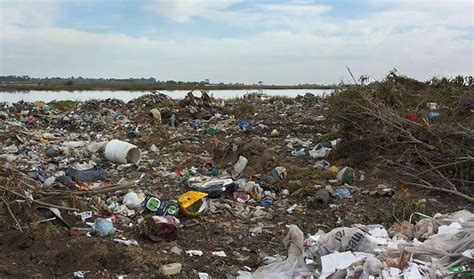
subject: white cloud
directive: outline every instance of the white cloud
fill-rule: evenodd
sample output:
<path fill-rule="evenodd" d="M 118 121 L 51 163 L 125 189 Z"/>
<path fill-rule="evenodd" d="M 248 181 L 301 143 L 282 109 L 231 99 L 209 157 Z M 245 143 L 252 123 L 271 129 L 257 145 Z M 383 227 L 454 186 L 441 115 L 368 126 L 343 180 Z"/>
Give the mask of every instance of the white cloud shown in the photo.
<path fill-rule="evenodd" d="M 298 16 L 310 17 L 315 15 L 319 15 L 330 10 L 330 7 L 325 5 L 320 5 L 312 4 L 303 3 L 299 4 L 264 4 L 256 5 L 256 7 L 260 7 L 263 11 L 268 12 L 276 12 L 276 13 Z"/>
<path fill-rule="evenodd" d="M 210 12 L 220 11 L 224 10 L 230 6 L 235 3 L 240 2 L 236 0 L 178 0 L 152 0 L 146 7 L 147 10 L 156 14 L 160 16 L 177 22 L 185 22 L 190 21 L 192 17 L 199 16 L 206 16 Z"/>
<path fill-rule="evenodd" d="M 398 5 L 391 8 L 383 8 L 360 19 L 333 19 L 327 13 L 329 7 L 300 2 L 287 9 L 289 4 L 259 4 L 247 6 L 246 10 L 231 11 L 227 9 L 232 1 L 218 4 L 208 1 L 201 8 L 191 9 L 196 2 L 185 8 L 168 3 L 169 12 L 160 11 L 171 19 L 177 21 L 189 21 L 198 16 L 214 20 L 218 24 L 227 24 L 252 28 L 261 27 L 260 31 L 247 36 L 214 38 L 189 35 L 183 39 L 170 36 L 159 38 L 135 37 L 118 33 L 100 34 L 56 27 L 51 22 L 31 28 L 16 25 L 16 21 L 7 22 L 8 28 L 3 29 L 0 62 L 0 74 L 28 74 L 32 76 L 73 76 L 106 77 L 153 76 L 163 80 L 198 80 L 254 82 L 260 80 L 271 83 L 337 82 L 346 75 L 345 65 L 350 66 L 355 75 L 368 74 L 380 79 L 396 65 L 402 72 L 420 79 L 428 79 L 434 75 L 474 75 L 473 66 L 474 56 L 472 34 L 472 19 L 460 8 L 446 8 L 441 2 L 438 8 L 423 9 L 420 2 L 411 6 L 404 0 L 397 0 Z M 456 21 L 448 20 L 456 17 Z"/>
<path fill-rule="evenodd" d="M 0 8 L 1 22 L 2 26 L 10 25 L 11 24 L 32 27 L 40 27 L 49 26 L 54 23 L 54 18 L 59 14 L 60 8 L 60 1 L 56 0 L 30 1 L 32 0 L 4 0 L 0 2 Z"/>

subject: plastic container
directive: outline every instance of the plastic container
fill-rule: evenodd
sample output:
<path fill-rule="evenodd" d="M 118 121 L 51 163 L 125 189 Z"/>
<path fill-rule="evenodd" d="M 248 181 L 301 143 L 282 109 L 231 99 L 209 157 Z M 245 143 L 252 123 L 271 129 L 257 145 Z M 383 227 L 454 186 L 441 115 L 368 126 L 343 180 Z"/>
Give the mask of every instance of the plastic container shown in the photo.
<path fill-rule="evenodd" d="M 190 217 L 195 217 L 200 216 L 207 207 L 205 199 L 209 194 L 193 191 L 189 191 L 180 196 L 178 200 L 180 205 L 180 210 L 185 216 Z"/>
<path fill-rule="evenodd" d="M 139 162 L 141 158 L 142 154 L 139 148 L 132 144 L 118 140 L 112 140 L 106 145 L 105 150 L 105 157 L 109 160 L 113 162 L 122 164 L 131 163 L 135 164 Z"/>
<path fill-rule="evenodd" d="M 321 209 L 325 207 L 327 205 L 329 198 L 329 194 L 328 190 L 324 189 L 320 189 L 315 193 L 314 198 L 314 205 L 317 209 Z"/>
<path fill-rule="evenodd" d="M 178 207 L 173 205 L 158 198 L 153 196 L 147 195 L 143 204 L 145 208 L 152 212 L 156 215 L 161 216 L 173 216 L 177 215 L 179 209 Z"/>
<path fill-rule="evenodd" d="M 248 162 L 247 158 L 240 156 L 239 159 L 234 166 L 234 173 L 237 175 L 241 174 L 244 169 L 246 166 Z"/>

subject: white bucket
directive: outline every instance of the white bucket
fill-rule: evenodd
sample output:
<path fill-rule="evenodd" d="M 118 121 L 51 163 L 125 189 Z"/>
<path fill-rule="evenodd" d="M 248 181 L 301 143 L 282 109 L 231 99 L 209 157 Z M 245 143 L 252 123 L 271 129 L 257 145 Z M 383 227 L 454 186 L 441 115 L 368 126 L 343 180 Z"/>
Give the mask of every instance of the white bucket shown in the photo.
<path fill-rule="evenodd" d="M 112 140 L 106 145 L 104 153 L 106 158 L 111 161 L 115 163 L 119 163 L 123 164 L 130 163 L 136 164 L 140 161 L 142 154 L 139 148 L 132 144 L 118 140 Z"/>

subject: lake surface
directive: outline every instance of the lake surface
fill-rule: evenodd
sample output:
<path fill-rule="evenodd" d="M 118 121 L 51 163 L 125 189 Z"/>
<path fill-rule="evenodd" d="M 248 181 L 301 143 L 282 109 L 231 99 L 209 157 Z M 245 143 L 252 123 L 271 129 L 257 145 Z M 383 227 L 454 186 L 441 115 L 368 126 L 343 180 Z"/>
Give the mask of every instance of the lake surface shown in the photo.
<path fill-rule="evenodd" d="M 143 91 L 97 91 L 93 90 L 87 91 L 44 91 L 32 90 L 30 91 L 18 91 L 14 92 L 0 91 L 0 101 L 11 103 L 21 101 L 33 102 L 37 101 L 48 102 L 55 100 L 65 100 L 84 101 L 94 99 L 101 99 L 116 98 L 126 102 L 151 92 Z M 299 95 L 304 95 L 308 92 L 318 96 L 321 96 L 331 94 L 333 90 L 329 89 L 282 89 L 280 90 L 213 90 L 209 91 L 209 95 L 215 98 L 224 99 L 242 97 L 246 94 L 256 92 L 265 94 L 271 96 L 277 96 L 296 97 Z M 168 91 L 164 90 L 159 92 L 167 95 L 174 99 L 183 99 L 190 90 L 182 90 Z M 200 96 L 200 91 L 194 91 L 194 96 Z"/>

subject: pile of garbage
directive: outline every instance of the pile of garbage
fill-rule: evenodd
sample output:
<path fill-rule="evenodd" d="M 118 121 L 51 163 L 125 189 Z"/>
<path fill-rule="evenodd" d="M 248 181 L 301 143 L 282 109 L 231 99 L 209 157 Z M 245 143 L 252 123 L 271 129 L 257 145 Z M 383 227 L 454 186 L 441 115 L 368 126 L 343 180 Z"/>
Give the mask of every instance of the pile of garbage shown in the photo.
<path fill-rule="evenodd" d="M 242 271 L 237 278 L 243 279 L 274 278 L 443 278 L 455 276 L 466 278 L 474 276 L 473 264 L 474 260 L 474 215 L 466 210 L 444 215 L 438 214 L 432 217 L 425 216 L 414 225 L 407 222 L 394 224 L 388 231 L 381 225 L 357 225 L 353 227 L 340 227 L 326 233 L 321 230 L 305 239 L 302 231 L 296 225 L 290 225 L 288 233 L 283 241 L 288 255 L 284 259 L 279 255 L 267 258 L 268 265 L 260 267 L 253 273 Z"/>
<path fill-rule="evenodd" d="M 219 131 L 228 131 L 232 129 L 244 129 L 252 124 L 246 121 L 238 121 L 217 111 L 218 107 L 203 90 L 201 98 L 195 97 L 191 91 L 184 100 L 177 103 L 179 108 L 169 117 L 169 121 L 163 120 L 161 111 L 166 111 L 171 108 L 150 108 L 162 103 L 169 104 L 170 99 L 164 95 L 156 94 L 145 95 L 126 104 L 118 100 L 92 101 L 77 104 L 76 110 L 72 112 L 51 109 L 48 105 L 40 102 L 32 103 L 3 104 L 1 127 L 4 132 L 0 158 L 6 162 L 1 166 L 5 173 L 24 171 L 24 176 L 29 180 L 24 184 L 30 187 L 28 196 L 32 197 L 36 189 L 42 189 L 42 195 L 82 195 L 101 194 L 134 187 L 145 182 L 147 178 L 146 171 L 152 169 L 163 177 L 184 178 L 189 191 L 180 196 L 179 202 L 172 206 L 166 202 L 148 193 L 130 191 L 123 198 L 122 202 L 116 199 L 99 202 L 96 214 L 103 210 L 113 213 L 122 213 L 126 216 L 135 215 L 137 207 L 160 216 L 175 216 L 180 212 L 183 216 L 194 217 L 198 216 L 208 207 L 203 198 L 218 198 L 224 195 L 234 195 L 239 202 L 244 203 L 252 199 L 261 204 L 271 205 L 275 193 L 255 182 L 262 180 L 263 185 L 285 180 L 287 175 L 285 167 L 278 167 L 268 176 L 257 176 L 252 181 L 240 177 L 248 162 L 247 158 L 240 156 L 233 166 L 226 169 L 217 169 L 207 162 L 202 166 L 183 169 L 175 168 L 171 170 L 163 166 L 159 161 L 149 158 L 158 155 L 158 147 L 154 144 L 150 145 L 149 150 L 141 150 L 136 144 L 140 144 L 139 135 L 144 133 L 151 137 L 157 133 L 162 133 L 163 126 L 174 128 L 180 123 L 189 132 L 194 132 L 202 126 L 214 126 L 208 124 L 220 119 L 215 127 L 207 128 L 207 136 L 213 136 Z M 114 129 L 125 130 L 128 140 L 114 139 Z M 144 123 L 142 110 L 133 112 L 129 109 L 136 106 L 149 110 L 148 121 Z M 141 174 L 135 180 L 121 174 L 131 169 Z M 196 111 L 208 113 L 206 117 L 196 118 Z M 108 235 L 115 231 L 110 226 L 109 233 L 98 231 L 101 236 Z M 88 211 L 80 215 L 92 217 L 92 213 Z M 186 117 L 176 118 L 185 114 L 193 120 L 188 122 Z M 93 225 L 94 232 L 103 226 Z M 202 205 L 195 208 L 198 202 Z M 89 133 L 76 132 L 81 130 Z M 19 194 L 4 188 L 14 194 Z"/>
<path fill-rule="evenodd" d="M 199 94 L 193 91 L 181 102 L 155 92 L 127 102 L 113 99 L 82 102 L 36 102 L 0 103 L 0 191 L 3 214 L 0 223 L 6 238 L 1 244 L 8 257 L 0 258 L 6 268 L 0 269 L 0 277 L 18 273 L 17 263 L 30 264 L 30 258 L 51 256 L 37 253 L 45 249 L 54 249 L 58 254 L 79 249 L 86 244 L 90 254 L 77 253 L 75 261 L 62 264 L 74 269 L 75 278 L 122 276 L 126 274 L 133 276 L 191 274 L 202 279 L 227 274 L 243 278 L 342 277 L 393 276 L 443 276 L 470 270 L 472 254 L 472 214 L 466 211 L 440 215 L 414 222 L 419 213 L 441 209 L 443 213 L 473 208 L 462 198 L 447 205 L 441 204 L 439 196 L 425 194 L 418 197 L 390 177 L 376 177 L 375 172 L 353 162 L 354 154 L 348 153 L 341 159 L 341 153 L 354 139 L 339 130 L 345 125 L 328 116 L 328 107 L 333 99 L 319 98 L 311 94 L 292 99 L 253 94 L 234 100 L 215 100 L 204 91 Z M 64 267 L 52 270 L 49 264 L 34 265 L 34 272 L 70 276 L 72 271 Z M 269 254 L 282 250 L 278 241 L 289 225 L 289 232 L 283 243 L 289 254 L 286 260 Z M 26 235 L 44 247 L 32 247 L 20 240 Z M 24 247 L 35 256 L 26 259 L 19 253 L 19 247 Z M 461 170 L 464 183 L 472 183 L 472 173 Z M 382 225 L 353 225 L 358 223 L 390 225 L 396 222 L 387 232 Z M 305 240 L 301 229 L 315 234 Z M 470 150 L 463 160 L 471 162 Z M 457 186 L 470 199 L 469 192 Z M 117 262 L 117 266 L 110 266 L 108 261 Z M 58 258 L 42 259 L 41 263 Z"/>

